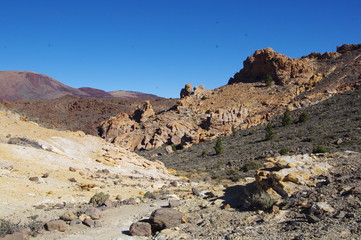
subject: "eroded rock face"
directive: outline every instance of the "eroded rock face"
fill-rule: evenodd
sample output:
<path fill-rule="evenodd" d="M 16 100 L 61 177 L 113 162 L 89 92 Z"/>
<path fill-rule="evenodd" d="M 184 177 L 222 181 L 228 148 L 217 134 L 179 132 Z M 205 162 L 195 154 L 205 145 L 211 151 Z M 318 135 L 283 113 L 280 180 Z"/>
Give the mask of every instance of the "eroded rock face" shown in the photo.
<path fill-rule="evenodd" d="M 258 188 L 267 191 L 273 195 L 277 194 L 278 196 L 287 197 L 300 190 L 306 190 L 311 187 L 315 187 L 319 180 L 317 179 L 321 176 L 327 176 L 331 167 L 327 162 L 324 162 L 322 158 L 315 155 L 311 155 L 305 154 L 306 155 L 287 156 L 283 156 L 276 158 L 267 158 L 263 168 L 257 171 L 255 177 Z"/>
<path fill-rule="evenodd" d="M 181 98 L 183 98 L 191 95 L 192 93 L 192 85 L 189 83 L 188 82 L 182 90 L 181 88 L 180 97 Z"/>
<path fill-rule="evenodd" d="M 293 59 L 277 52 L 276 52 L 271 48 L 265 48 L 267 49 L 258 50 L 244 61 L 244 68 L 239 72 L 234 75 L 234 77 L 229 80 L 229 84 L 240 82 L 245 82 L 264 81 L 267 75 L 270 75 L 274 79 L 277 84 L 284 85 L 292 78 L 308 78 L 314 73 L 314 69 L 312 65 L 305 59 Z"/>

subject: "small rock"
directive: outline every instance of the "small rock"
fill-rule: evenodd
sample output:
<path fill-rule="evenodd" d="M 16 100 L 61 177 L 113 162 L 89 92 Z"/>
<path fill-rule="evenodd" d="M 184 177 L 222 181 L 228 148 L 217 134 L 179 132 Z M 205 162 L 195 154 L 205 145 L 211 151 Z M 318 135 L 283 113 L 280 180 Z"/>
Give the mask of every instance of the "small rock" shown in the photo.
<path fill-rule="evenodd" d="M 70 167 L 69 166 L 69 171 L 74 172 L 78 171 L 75 169 L 77 168 Z"/>
<path fill-rule="evenodd" d="M 314 205 L 316 205 L 316 208 L 326 212 L 331 213 L 331 214 L 335 212 L 335 210 L 332 206 L 325 202 L 318 202 Z"/>
<path fill-rule="evenodd" d="M 342 219 L 346 216 L 346 212 L 344 211 L 340 211 L 335 215 L 334 216 L 335 218 Z"/>
<path fill-rule="evenodd" d="M 110 171 L 107 169 L 102 169 L 101 172 L 105 174 L 110 174 Z"/>
<path fill-rule="evenodd" d="M 179 206 L 183 203 L 182 201 L 174 199 L 170 199 L 169 202 L 169 207 L 172 208 Z"/>
<path fill-rule="evenodd" d="M 80 222 L 81 221 L 84 221 L 86 219 L 91 219 L 91 217 L 85 214 L 81 214 L 79 217 Z"/>
<path fill-rule="evenodd" d="M 0 238 L 2 240 L 29 240 L 29 238 L 28 234 L 24 234 L 20 232 L 16 232 L 14 233 L 5 235 L 4 237 Z"/>
<path fill-rule="evenodd" d="M 172 148 L 172 146 L 168 145 L 165 149 L 168 155 L 169 154 L 170 154 L 174 152 Z"/>
<path fill-rule="evenodd" d="M 77 182 L 75 178 L 69 178 L 68 180 L 71 182 Z"/>
<path fill-rule="evenodd" d="M 67 221 L 71 221 L 78 218 L 77 217 L 75 214 L 69 212 L 64 214 L 59 218 L 62 220 Z"/>
<path fill-rule="evenodd" d="M 130 230 L 131 235 L 136 236 L 151 236 L 152 233 L 151 226 L 149 223 L 145 222 L 135 222 L 130 226 Z"/>
<path fill-rule="evenodd" d="M 320 221 L 320 219 L 314 215 L 312 214 L 308 214 L 310 215 L 306 215 L 307 221 L 310 223 L 315 223 Z"/>
<path fill-rule="evenodd" d="M 94 222 L 94 227 L 96 228 L 103 227 L 103 226 L 102 222 L 101 222 L 97 220 L 95 221 Z"/>
<path fill-rule="evenodd" d="M 104 206 L 107 208 L 111 208 L 115 206 L 117 204 L 115 204 L 110 200 L 109 199 L 105 201 L 103 201 L 105 202 L 101 205 Z"/>
<path fill-rule="evenodd" d="M 70 226 L 74 226 L 82 223 L 83 222 L 79 219 L 74 219 L 70 221 Z"/>
<path fill-rule="evenodd" d="M 176 181 L 173 181 L 169 183 L 172 185 L 170 186 L 177 187 L 179 186 L 179 183 Z"/>
<path fill-rule="evenodd" d="M 39 178 L 37 177 L 29 177 L 29 180 L 34 182 L 38 182 L 39 180 Z"/>
<path fill-rule="evenodd" d="M 65 232 L 67 228 L 67 225 L 65 221 L 61 220 L 52 220 L 54 221 L 47 222 L 44 226 L 46 230 L 51 231 L 56 231 Z"/>
<path fill-rule="evenodd" d="M 35 209 L 44 209 L 46 206 L 43 204 L 35 206 Z"/>
<path fill-rule="evenodd" d="M 119 195 L 117 195 L 115 199 L 118 200 L 122 200 L 122 197 Z"/>
<path fill-rule="evenodd" d="M 192 191 L 193 195 L 198 196 L 200 196 L 200 192 L 199 189 L 196 188 L 192 188 Z"/>
<path fill-rule="evenodd" d="M 48 178 L 49 177 L 49 173 L 46 173 L 42 175 L 42 178 Z"/>
<path fill-rule="evenodd" d="M 84 225 L 90 227 L 90 228 L 94 227 L 94 220 L 90 219 L 85 219 L 83 222 Z"/>
<path fill-rule="evenodd" d="M 225 204 L 223 208 L 226 209 L 230 209 L 231 208 L 230 204 L 226 204 L 226 206 Z"/>
<path fill-rule="evenodd" d="M 78 172 L 80 176 L 84 176 L 86 174 L 84 172 L 80 171 Z"/>
<path fill-rule="evenodd" d="M 152 212 L 152 213 L 149 220 L 153 230 L 156 231 L 162 230 L 162 229 L 175 227 L 181 224 L 183 215 L 182 213 L 174 209 L 168 208 L 161 208 Z"/>
<path fill-rule="evenodd" d="M 92 207 L 88 208 L 85 212 L 85 214 L 89 216 L 91 219 L 96 220 L 100 219 L 101 215 L 101 211 L 96 208 Z"/>

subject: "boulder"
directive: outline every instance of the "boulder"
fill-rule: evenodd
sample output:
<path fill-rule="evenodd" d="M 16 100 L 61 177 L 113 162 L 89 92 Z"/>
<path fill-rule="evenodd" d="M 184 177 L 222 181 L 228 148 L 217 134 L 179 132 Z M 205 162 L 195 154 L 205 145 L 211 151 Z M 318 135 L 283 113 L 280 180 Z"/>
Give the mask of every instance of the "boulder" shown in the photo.
<path fill-rule="evenodd" d="M 136 222 L 131 225 L 129 230 L 132 236 L 150 236 L 152 235 L 152 231 L 151 226 L 149 223 L 145 222 Z"/>
<path fill-rule="evenodd" d="M 16 232 L 14 233 L 5 235 L 4 237 L 0 237 L 0 240 L 29 240 L 29 238 L 28 234 L 24 234 L 20 232 Z"/>
<path fill-rule="evenodd" d="M 192 85 L 189 83 L 187 83 L 183 89 L 182 87 L 180 94 L 180 98 L 183 98 L 191 95 L 192 93 Z"/>
<path fill-rule="evenodd" d="M 90 227 L 90 228 L 94 227 L 95 223 L 94 220 L 90 219 L 85 219 L 83 222 L 84 225 Z"/>
<path fill-rule="evenodd" d="M 92 220 L 96 220 L 100 219 L 101 215 L 101 211 L 99 209 L 92 207 L 91 207 L 87 209 L 84 213 L 89 216 Z"/>
<path fill-rule="evenodd" d="M 56 231 L 65 232 L 67 228 L 67 225 L 65 221 L 61 220 L 52 220 L 54 221 L 47 222 L 44 226 L 46 230 L 51 231 Z"/>
<path fill-rule="evenodd" d="M 152 227 L 153 232 L 159 231 L 167 228 L 171 228 L 176 227 L 182 223 L 182 219 L 183 215 L 182 213 L 174 209 L 170 208 L 161 208 L 153 211 L 149 220 Z"/>

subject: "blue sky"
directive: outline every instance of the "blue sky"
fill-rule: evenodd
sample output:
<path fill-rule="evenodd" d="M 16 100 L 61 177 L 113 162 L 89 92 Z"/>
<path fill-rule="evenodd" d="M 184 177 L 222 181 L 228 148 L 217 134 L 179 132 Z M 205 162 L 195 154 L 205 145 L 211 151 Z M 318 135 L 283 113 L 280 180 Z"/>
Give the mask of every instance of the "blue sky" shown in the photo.
<path fill-rule="evenodd" d="M 178 97 L 180 89 L 189 82 L 195 85 L 204 84 L 206 88 L 215 88 L 226 84 L 229 78 L 243 67 L 243 60 L 257 49 L 268 47 L 294 58 L 313 52 L 335 51 L 336 46 L 345 43 L 361 43 L 361 0 L 332 1 L 317 0 L 309 1 L 288 0 L 280 1 L 260 0 L 256 1 L 218 0 L 100 0 L 2 0 L 0 11 L 0 70 L 25 70 L 46 74 L 72 87 L 93 87 L 108 91 L 115 90 L 132 90 L 155 94 L 164 97 Z"/>

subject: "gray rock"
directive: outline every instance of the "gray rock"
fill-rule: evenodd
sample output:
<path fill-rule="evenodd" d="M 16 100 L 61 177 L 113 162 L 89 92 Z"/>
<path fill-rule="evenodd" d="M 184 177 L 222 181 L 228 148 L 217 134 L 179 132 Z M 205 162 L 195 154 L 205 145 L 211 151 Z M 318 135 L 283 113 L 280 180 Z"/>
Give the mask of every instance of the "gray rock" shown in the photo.
<path fill-rule="evenodd" d="M 183 203 L 182 201 L 174 199 L 170 199 L 169 202 L 169 207 L 172 208 L 179 206 Z"/>
<path fill-rule="evenodd" d="M 308 214 L 310 215 L 306 215 L 307 221 L 310 223 L 315 223 L 320 221 L 320 219 L 314 215 L 312 214 Z"/>
<path fill-rule="evenodd" d="M 130 233 L 134 236 L 151 236 L 152 233 L 151 226 L 149 223 L 145 222 L 134 222 L 130 227 Z"/>
<path fill-rule="evenodd" d="M 153 232 L 159 231 L 166 228 L 170 228 L 178 226 L 182 221 L 183 214 L 180 212 L 174 209 L 168 208 L 162 208 L 155 210 L 151 215 L 151 216 L 149 220 L 152 227 Z"/>
<path fill-rule="evenodd" d="M 101 216 L 101 211 L 96 208 L 92 207 L 91 207 L 87 209 L 84 213 L 89 216 L 90 216 L 92 220 L 99 220 Z"/>
<path fill-rule="evenodd" d="M 31 181 L 38 182 L 39 180 L 39 178 L 37 177 L 29 177 L 30 182 Z"/>
<path fill-rule="evenodd" d="M 70 226 L 74 226 L 82 223 L 83 222 L 79 219 L 74 219 L 70 221 Z"/>
<path fill-rule="evenodd" d="M 102 222 L 98 221 L 94 221 L 94 227 L 96 228 L 103 227 L 103 226 Z"/>
<path fill-rule="evenodd" d="M 61 220 L 52 220 L 54 221 L 47 222 L 44 226 L 46 230 L 51 231 L 56 231 L 65 232 L 67 228 L 67 225 L 65 221 Z"/>
<path fill-rule="evenodd" d="M 198 188 L 192 188 L 192 191 L 193 195 L 198 196 L 202 195 L 201 194 Z"/>
<path fill-rule="evenodd" d="M 89 219 L 85 219 L 83 222 L 84 225 L 93 228 L 91 227 L 95 227 L 93 226 L 95 225 L 94 220 Z"/>

